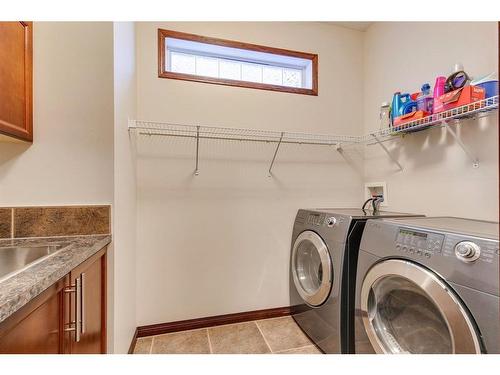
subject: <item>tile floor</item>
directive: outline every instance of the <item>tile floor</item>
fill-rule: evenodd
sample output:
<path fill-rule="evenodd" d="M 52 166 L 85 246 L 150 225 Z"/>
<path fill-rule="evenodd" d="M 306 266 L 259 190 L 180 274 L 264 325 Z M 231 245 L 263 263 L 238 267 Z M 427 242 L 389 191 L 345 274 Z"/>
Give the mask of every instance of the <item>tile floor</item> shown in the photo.
<path fill-rule="evenodd" d="M 134 354 L 263 354 L 267 353 L 292 354 L 317 354 L 321 353 L 300 329 L 291 317 L 280 317 L 270 319 L 247 322 L 172 333 L 138 339 L 135 347 Z"/>

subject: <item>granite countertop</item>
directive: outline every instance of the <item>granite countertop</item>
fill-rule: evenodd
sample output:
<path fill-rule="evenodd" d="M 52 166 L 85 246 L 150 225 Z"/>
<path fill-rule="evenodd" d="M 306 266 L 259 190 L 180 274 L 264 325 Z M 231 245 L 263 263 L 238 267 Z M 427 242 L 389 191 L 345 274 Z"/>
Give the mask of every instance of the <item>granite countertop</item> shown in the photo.
<path fill-rule="evenodd" d="M 37 260 L 26 268 L 5 279 L 0 279 L 0 323 L 17 311 L 50 286 L 66 275 L 73 269 L 84 261 L 89 258 L 111 242 L 111 235 L 87 235 L 83 236 L 30 238 L 20 239 L 10 239 L 0 240 L 0 247 L 21 246 L 32 247 L 65 244 L 66 246 L 44 258 Z"/>

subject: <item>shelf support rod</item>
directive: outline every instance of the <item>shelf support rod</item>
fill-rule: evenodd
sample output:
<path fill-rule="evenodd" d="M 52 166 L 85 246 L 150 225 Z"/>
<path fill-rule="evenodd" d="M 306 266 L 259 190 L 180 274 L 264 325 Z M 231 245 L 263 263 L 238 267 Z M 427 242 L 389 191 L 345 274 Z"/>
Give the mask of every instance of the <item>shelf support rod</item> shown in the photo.
<path fill-rule="evenodd" d="M 392 161 L 399 167 L 400 171 L 403 171 L 403 167 L 402 166 L 393 156 L 387 148 L 378 138 L 373 132 L 371 135 L 374 139 L 376 143 L 380 145 L 380 146 L 385 152 Z"/>
<path fill-rule="evenodd" d="M 271 177 L 272 175 L 272 170 L 276 157 L 282 141 L 284 134 L 284 132 L 281 132 L 280 138 L 274 153 L 270 166 L 268 172 L 268 177 Z"/>
<path fill-rule="evenodd" d="M 199 163 L 199 140 L 200 126 L 197 126 L 196 143 L 196 161 L 194 175 L 197 176 L 199 175 L 199 167 L 198 169 Z"/>
<path fill-rule="evenodd" d="M 345 153 L 341 143 L 336 143 L 335 146 L 336 150 L 347 163 L 361 176 L 363 176 L 363 170 L 358 167 L 352 159 L 353 158 L 348 157 Z"/>
<path fill-rule="evenodd" d="M 478 168 L 479 166 L 479 161 L 465 145 L 456 133 L 449 125 L 449 124 L 443 121 L 443 124 L 447 131 L 452 135 L 455 140 L 459 145 L 472 162 L 473 164 L 473 168 Z"/>

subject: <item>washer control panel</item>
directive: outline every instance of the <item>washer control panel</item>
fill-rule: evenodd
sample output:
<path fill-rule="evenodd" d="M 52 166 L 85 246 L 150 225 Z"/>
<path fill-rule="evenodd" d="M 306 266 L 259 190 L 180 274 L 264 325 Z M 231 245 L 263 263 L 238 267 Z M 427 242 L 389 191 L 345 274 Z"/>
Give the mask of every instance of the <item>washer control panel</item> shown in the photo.
<path fill-rule="evenodd" d="M 431 258 L 435 253 L 439 253 L 441 252 L 444 240 L 444 235 L 430 232 L 418 231 L 406 228 L 399 228 L 397 232 L 396 243 L 396 249 L 404 254 L 414 255 L 425 258 Z"/>
<path fill-rule="evenodd" d="M 499 243 L 491 223 L 485 223 L 474 221 L 470 224 L 471 228 L 470 232 L 464 232 L 468 224 L 466 219 L 450 218 L 423 218 L 421 219 L 405 219 L 369 220 L 365 226 L 360 245 L 360 257 L 368 257 L 372 256 L 379 259 L 394 258 L 399 258 L 423 265 L 446 281 L 499 297 L 500 293 L 498 277 L 500 270 L 500 256 Z M 482 232 L 485 236 L 477 236 Z"/>
<path fill-rule="evenodd" d="M 498 241 L 477 238 L 467 237 L 450 234 L 446 238 L 443 248 L 443 255 L 445 256 L 454 257 L 466 263 L 498 263 L 499 248 Z"/>
<path fill-rule="evenodd" d="M 465 262 L 472 262 L 478 259 L 481 253 L 481 248 L 477 243 L 470 241 L 462 241 L 456 244 L 454 248 L 457 258 Z"/>

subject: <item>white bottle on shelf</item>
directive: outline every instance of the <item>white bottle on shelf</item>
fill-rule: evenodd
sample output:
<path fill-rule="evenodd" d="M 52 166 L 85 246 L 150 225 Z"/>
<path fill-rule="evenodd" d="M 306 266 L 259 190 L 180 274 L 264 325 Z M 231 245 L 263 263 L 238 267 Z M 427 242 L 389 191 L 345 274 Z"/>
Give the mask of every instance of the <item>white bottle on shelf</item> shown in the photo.
<path fill-rule="evenodd" d="M 383 102 L 381 105 L 380 109 L 380 113 L 379 117 L 380 121 L 380 130 L 382 130 L 390 127 L 391 123 L 390 114 L 390 104 L 387 102 Z"/>

